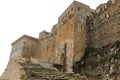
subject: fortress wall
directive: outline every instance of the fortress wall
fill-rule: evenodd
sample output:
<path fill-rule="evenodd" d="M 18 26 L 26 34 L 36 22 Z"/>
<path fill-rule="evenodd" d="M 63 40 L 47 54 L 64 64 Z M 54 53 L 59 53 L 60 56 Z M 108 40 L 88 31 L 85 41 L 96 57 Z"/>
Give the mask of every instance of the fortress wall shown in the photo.
<path fill-rule="evenodd" d="M 56 59 L 59 59 L 60 64 L 64 64 L 68 65 L 66 66 L 71 65 L 72 61 L 72 58 L 74 54 L 74 17 L 72 17 L 63 25 L 58 27 L 57 41 L 56 44 L 56 56 L 57 54 Z M 65 59 L 67 60 L 62 60 Z"/>
<path fill-rule="evenodd" d="M 38 43 L 38 39 L 35 39 L 35 40 L 27 38 L 24 43 L 23 52 L 22 53 L 22 57 L 25 58 L 29 59 L 34 56 L 35 52 L 35 51 L 37 47 L 36 47 Z"/>
<path fill-rule="evenodd" d="M 45 31 L 41 32 L 39 36 L 39 40 L 37 46 L 37 48 L 35 52 L 34 58 L 37 59 L 38 59 L 38 61 L 49 63 L 56 63 L 55 58 L 55 53 L 56 47 L 55 49 L 56 45 L 56 42 L 57 28 L 58 25 L 57 24 L 54 26 L 53 27 L 50 33 L 49 33 Z"/>
<path fill-rule="evenodd" d="M 24 35 L 12 43 L 12 48 L 9 61 L 6 69 L 1 78 L 1 80 L 20 80 L 20 78 L 22 75 L 23 74 L 20 70 L 21 67 L 19 63 L 17 63 L 23 61 L 23 62 L 30 59 L 32 56 L 35 49 L 35 47 L 37 43 L 38 40 L 35 38 L 25 35 Z"/>
<path fill-rule="evenodd" d="M 75 1 L 70 5 L 69 6 L 59 17 L 58 20 L 59 26 L 61 26 L 65 24 L 69 19 L 73 17 L 74 13 L 73 15 L 74 11 L 74 5 Z"/>
<path fill-rule="evenodd" d="M 87 49 L 91 52 L 87 47 L 95 47 L 90 49 L 95 49 L 97 55 L 97 51 L 101 51 L 101 49 L 96 49 L 94 48 L 99 48 L 104 47 L 111 43 L 113 43 L 118 40 L 120 40 L 120 0 L 111 0 L 106 3 L 107 4 L 103 4 L 99 5 L 95 11 L 91 9 L 87 6 L 83 4 L 76 1 L 73 2 L 63 13 L 58 19 L 58 24 L 54 25 L 50 33 L 45 31 L 42 31 L 39 35 L 39 39 L 34 38 L 26 35 L 24 35 L 14 42 L 12 44 L 12 48 L 9 62 L 7 67 L 5 71 L 0 79 L 5 80 L 19 80 L 23 73 L 20 71 L 21 67 L 18 63 L 21 62 L 25 62 L 30 60 L 33 62 L 38 63 L 43 66 L 47 68 L 53 67 L 53 64 L 57 64 L 62 65 L 65 69 L 66 72 L 72 72 L 73 67 L 74 63 L 79 62 L 77 61 L 82 61 L 81 58 L 86 54 L 84 54 Z M 95 62 L 94 58 L 90 59 L 87 57 L 85 58 L 88 58 L 88 63 L 86 68 L 89 67 L 90 60 L 94 60 L 93 61 L 94 64 Z M 94 57 L 99 59 L 99 53 L 98 56 L 94 55 L 94 51 L 92 52 L 94 56 Z M 84 65 L 84 61 L 80 63 Z M 85 72 L 85 74 L 88 73 L 88 72 Z M 85 53 L 89 55 L 87 52 Z M 86 70 L 87 71 L 87 69 L 82 70 Z"/>
<path fill-rule="evenodd" d="M 72 5 L 74 4 L 70 5 L 70 7 L 66 9 L 64 13 L 60 16 L 58 20 L 58 24 L 53 27 L 50 33 L 49 33 L 45 31 L 41 32 L 39 38 L 39 40 L 36 52 L 34 56 L 34 58 L 38 59 L 38 61 L 49 63 L 58 64 L 63 65 L 63 62 L 65 57 L 65 53 L 66 51 L 67 61 L 65 61 L 69 63 L 66 64 L 72 63 L 72 59 L 71 57 L 73 56 L 71 56 L 74 52 L 73 53 L 73 49 L 74 41 L 73 40 L 74 36 L 73 38 L 74 34 L 74 28 L 73 24 L 74 20 L 73 15 L 73 7 Z M 67 47 L 65 50 L 65 43 Z M 72 66 L 71 67 L 72 69 Z"/>
<path fill-rule="evenodd" d="M 96 13 L 93 14 L 94 17 L 90 25 L 89 23 L 88 26 L 89 30 L 88 35 L 89 33 L 90 46 L 93 47 L 99 48 L 103 46 L 105 46 L 111 43 L 115 42 L 115 41 L 120 39 L 120 13 L 118 11 L 119 7 L 120 8 L 118 4 L 119 3 L 113 4 L 109 2 L 108 3 L 101 6 L 101 5 L 96 9 Z M 111 6 L 111 7 L 108 6 L 112 5 Z"/>
<path fill-rule="evenodd" d="M 21 40 L 13 45 L 12 43 L 11 55 L 10 53 L 10 59 L 14 58 L 19 59 L 21 55 L 23 49 L 24 43 L 24 39 Z"/>
<path fill-rule="evenodd" d="M 36 54 L 34 57 L 41 61 L 50 63 L 54 62 L 52 63 L 56 62 L 54 60 L 55 48 L 56 40 L 56 36 L 54 33 L 53 35 L 49 34 L 47 37 L 40 39 L 38 45 L 37 49 Z"/>
<path fill-rule="evenodd" d="M 57 60 L 61 63 L 60 64 L 64 65 L 67 72 L 71 72 L 72 68 L 73 59 L 74 51 L 74 4 L 76 2 L 73 2 L 73 4 L 70 5 L 63 13 L 59 18 L 58 21 L 59 27 L 58 25 L 58 30 L 56 44 L 56 59 L 59 59 Z"/>
<path fill-rule="evenodd" d="M 84 50 L 86 46 L 86 18 L 87 18 L 86 16 L 90 14 L 88 13 L 92 10 L 89 7 L 81 3 L 74 1 L 63 13 L 59 18 L 58 21 L 58 23 L 55 28 L 53 27 L 52 31 L 49 33 L 45 31 L 41 32 L 39 38 L 39 40 L 37 48 L 38 48 L 34 57 L 35 58 L 40 60 L 38 61 L 41 61 L 51 63 L 60 64 L 64 65 L 64 64 L 68 65 L 65 67 L 69 67 L 68 66 L 70 67 L 66 69 L 68 69 L 72 68 L 73 61 L 76 61 L 80 60 L 80 56 L 81 56 L 83 52 L 84 54 Z M 82 27 L 82 31 L 81 29 Z M 74 60 L 73 59 L 74 57 Z M 67 60 L 64 60 L 65 59 Z"/>
<path fill-rule="evenodd" d="M 63 25 L 65 26 L 56 25 L 56 27 L 52 29 L 51 33 L 44 32 L 40 33 L 40 36 L 36 52 L 34 56 L 34 58 L 38 59 L 39 61 L 44 62 L 58 64 L 63 64 L 62 60 L 61 59 L 61 55 L 63 51 L 64 53 L 63 47 L 64 49 L 64 45 L 67 41 L 68 45 L 67 45 L 69 49 L 68 50 L 68 54 L 71 53 L 73 53 L 73 51 L 71 47 L 73 47 L 73 36 L 72 38 L 73 34 L 73 26 L 69 24 L 73 22 L 73 18 L 70 20 L 65 24 Z M 58 30 L 60 31 L 57 31 Z"/>
<path fill-rule="evenodd" d="M 22 75 L 20 71 L 21 66 L 13 59 L 10 59 L 7 67 L 1 77 L 0 80 L 20 80 L 21 75 Z"/>
<path fill-rule="evenodd" d="M 75 13 L 74 16 L 75 14 L 74 28 L 74 46 L 75 44 L 74 51 L 75 55 L 74 56 L 74 63 L 80 60 L 81 58 L 84 54 L 85 49 L 86 45 L 86 36 L 87 38 L 86 29 L 86 22 L 87 14 L 88 16 L 91 10 L 89 7 L 90 6 L 85 5 L 81 3 L 77 3 L 76 1 L 75 6 L 75 11 L 74 9 Z"/>

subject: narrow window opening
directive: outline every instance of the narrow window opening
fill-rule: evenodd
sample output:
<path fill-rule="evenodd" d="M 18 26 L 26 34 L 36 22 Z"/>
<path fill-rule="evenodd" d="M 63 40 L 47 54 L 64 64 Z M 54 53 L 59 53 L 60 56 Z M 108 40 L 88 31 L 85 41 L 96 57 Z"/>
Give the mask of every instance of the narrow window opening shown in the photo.
<path fill-rule="evenodd" d="M 80 9 L 80 7 L 78 7 L 78 12 Z"/>
<path fill-rule="evenodd" d="M 73 11 L 73 7 L 72 6 L 71 11 Z"/>

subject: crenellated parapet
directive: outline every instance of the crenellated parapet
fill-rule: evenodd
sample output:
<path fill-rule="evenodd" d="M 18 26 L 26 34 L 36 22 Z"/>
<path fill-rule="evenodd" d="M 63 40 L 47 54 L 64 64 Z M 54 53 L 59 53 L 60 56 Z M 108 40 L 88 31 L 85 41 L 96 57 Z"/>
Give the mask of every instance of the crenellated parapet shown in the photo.
<path fill-rule="evenodd" d="M 44 30 L 45 31 L 40 32 L 39 35 L 39 39 L 42 39 L 48 36 L 49 32 L 48 32 Z"/>
<path fill-rule="evenodd" d="M 57 35 L 58 28 L 58 24 L 55 24 L 52 28 L 51 30 L 51 34 L 56 35 Z"/>

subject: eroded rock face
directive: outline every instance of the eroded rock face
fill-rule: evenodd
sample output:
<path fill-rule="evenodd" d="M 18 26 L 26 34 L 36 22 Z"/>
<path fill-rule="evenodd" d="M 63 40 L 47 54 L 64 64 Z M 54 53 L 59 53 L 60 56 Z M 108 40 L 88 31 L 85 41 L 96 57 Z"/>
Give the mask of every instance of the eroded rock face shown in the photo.
<path fill-rule="evenodd" d="M 120 16 L 119 9 L 120 1 L 115 0 L 116 2 L 117 3 L 113 5 L 110 1 L 108 3 L 100 5 L 96 10 L 97 11 L 93 13 L 92 16 L 90 16 L 88 17 L 86 25 L 87 25 L 88 29 L 88 35 L 87 39 L 88 37 L 89 46 L 99 48 L 103 46 L 105 46 L 116 41 L 120 39 Z"/>
<path fill-rule="evenodd" d="M 84 56 L 81 61 L 76 63 L 74 66 L 74 70 L 76 73 L 80 73 L 82 75 L 87 76 L 89 80 L 99 80 L 103 79 L 108 80 L 112 79 L 113 80 L 119 80 L 120 78 L 120 41 L 116 41 L 115 43 L 111 44 L 108 45 L 101 48 L 86 48 L 86 52 Z"/>

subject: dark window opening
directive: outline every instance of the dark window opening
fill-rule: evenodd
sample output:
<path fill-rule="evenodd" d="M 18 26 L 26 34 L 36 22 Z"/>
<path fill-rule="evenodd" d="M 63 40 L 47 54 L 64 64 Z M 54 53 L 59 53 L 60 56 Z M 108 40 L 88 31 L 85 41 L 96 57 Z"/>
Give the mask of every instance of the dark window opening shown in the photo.
<path fill-rule="evenodd" d="M 63 72 L 63 66 L 58 64 L 54 64 L 54 67 L 58 69 L 58 70 Z"/>
<path fill-rule="evenodd" d="M 71 11 L 73 11 L 73 7 L 72 6 Z"/>
<path fill-rule="evenodd" d="M 67 49 L 67 43 L 65 43 L 64 46 L 64 53 L 66 57 Z"/>
<path fill-rule="evenodd" d="M 78 7 L 78 12 L 80 9 L 80 7 Z"/>
<path fill-rule="evenodd" d="M 65 14 L 65 17 L 67 17 L 67 14 Z"/>
<path fill-rule="evenodd" d="M 52 43 L 52 51 L 54 52 L 55 45 L 56 44 Z"/>
<path fill-rule="evenodd" d="M 48 50 L 48 45 L 47 47 L 47 52 Z"/>
<path fill-rule="evenodd" d="M 30 76 L 34 77 L 36 75 L 32 74 Z"/>
<path fill-rule="evenodd" d="M 68 16 L 70 14 L 68 11 Z"/>
<path fill-rule="evenodd" d="M 63 62 L 63 71 L 66 71 L 65 66 L 66 68 L 66 62 L 67 50 L 67 43 L 64 43 L 64 48 L 63 59 L 64 59 Z"/>

